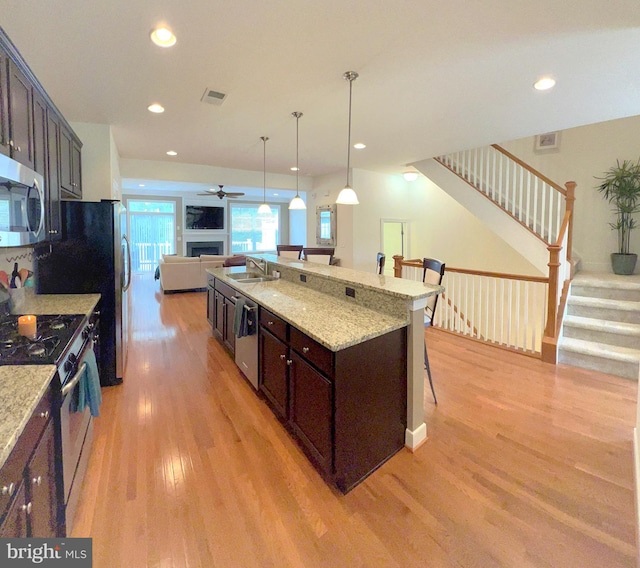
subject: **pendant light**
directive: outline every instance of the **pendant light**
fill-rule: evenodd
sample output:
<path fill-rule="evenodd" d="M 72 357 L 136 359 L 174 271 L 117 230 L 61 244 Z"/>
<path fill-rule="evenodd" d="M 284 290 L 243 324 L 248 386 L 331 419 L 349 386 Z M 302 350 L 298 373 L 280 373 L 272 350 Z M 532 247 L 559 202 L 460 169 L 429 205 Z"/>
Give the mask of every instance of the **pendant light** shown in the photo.
<path fill-rule="evenodd" d="M 306 210 L 306 205 L 303 199 L 299 195 L 299 118 L 303 116 L 303 113 L 299 112 L 293 112 L 292 114 L 296 119 L 296 195 L 289 204 L 289 210 Z"/>
<path fill-rule="evenodd" d="M 343 78 L 349 81 L 349 102 L 348 135 L 347 171 L 346 176 L 346 185 L 340 192 L 335 203 L 346 205 L 355 205 L 359 203 L 356 193 L 349 184 L 350 164 L 351 132 L 351 114 L 352 92 L 352 85 L 354 80 L 358 78 L 358 73 L 353 71 L 348 71 L 344 73 Z"/>
<path fill-rule="evenodd" d="M 259 206 L 258 211 L 258 215 L 271 215 L 272 212 L 270 207 L 266 201 L 266 141 L 270 138 L 263 136 L 260 138 L 263 142 L 263 203 Z"/>

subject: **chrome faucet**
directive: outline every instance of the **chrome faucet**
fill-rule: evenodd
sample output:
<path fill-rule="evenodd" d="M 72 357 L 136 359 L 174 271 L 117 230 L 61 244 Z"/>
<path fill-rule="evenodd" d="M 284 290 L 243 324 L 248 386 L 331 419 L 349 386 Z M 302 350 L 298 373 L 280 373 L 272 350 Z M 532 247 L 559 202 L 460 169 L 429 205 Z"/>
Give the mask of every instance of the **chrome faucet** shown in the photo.
<path fill-rule="evenodd" d="M 251 257 L 247 257 L 246 260 L 246 264 L 248 268 L 250 262 L 253 266 L 261 272 L 266 275 L 267 271 L 267 265 L 266 260 L 262 259 L 257 260 Z"/>

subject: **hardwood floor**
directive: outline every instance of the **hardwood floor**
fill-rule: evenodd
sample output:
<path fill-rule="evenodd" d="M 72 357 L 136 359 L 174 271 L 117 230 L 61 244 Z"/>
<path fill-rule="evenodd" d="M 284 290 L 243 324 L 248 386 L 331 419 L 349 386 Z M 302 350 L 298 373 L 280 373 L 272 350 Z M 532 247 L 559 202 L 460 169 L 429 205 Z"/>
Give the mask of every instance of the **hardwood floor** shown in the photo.
<path fill-rule="evenodd" d="M 635 567 L 635 545 L 632 444 L 638 383 L 571 367 L 546 365 L 537 360 L 469 342 L 436 330 L 429 330 L 430 361 L 439 403 L 435 408 L 428 387 L 425 402 L 429 439 L 414 455 L 404 449 L 346 496 L 327 486 L 211 334 L 205 316 L 205 293 L 162 294 L 153 278 L 134 280 L 131 340 L 124 385 L 103 389 L 103 407 L 96 422 L 94 447 L 73 535 L 93 537 L 94 568 L 191 567 L 257 568 L 314 567 L 516 567 Z"/>

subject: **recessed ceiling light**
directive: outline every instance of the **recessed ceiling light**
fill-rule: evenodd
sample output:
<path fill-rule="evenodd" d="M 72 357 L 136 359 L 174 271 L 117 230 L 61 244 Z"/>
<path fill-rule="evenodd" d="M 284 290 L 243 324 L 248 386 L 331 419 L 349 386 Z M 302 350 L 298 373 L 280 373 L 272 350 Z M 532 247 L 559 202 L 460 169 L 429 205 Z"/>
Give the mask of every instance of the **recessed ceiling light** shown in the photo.
<path fill-rule="evenodd" d="M 292 166 L 290 169 L 290 171 L 294 171 L 294 172 L 299 170 L 300 169 L 295 166 Z"/>
<path fill-rule="evenodd" d="M 357 143 L 352 146 L 356 149 L 362 149 L 366 148 L 366 144 L 362 143 Z"/>
<path fill-rule="evenodd" d="M 403 176 L 405 180 L 411 182 L 411 181 L 415 181 L 418 177 L 418 172 L 408 171 L 403 173 Z"/>
<path fill-rule="evenodd" d="M 277 193 L 273 193 L 273 196 L 276 197 L 280 194 Z"/>
<path fill-rule="evenodd" d="M 557 82 L 551 77 L 545 76 L 537 80 L 534 84 L 534 88 L 537 90 L 547 90 L 552 88 Z"/>
<path fill-rule="evenodd" d="M 141 188 L 146 186 L 144 185 L 146 184 L 139 184 L 139 188 L 140 186 Z"/>
<path fill-rule="evenodd" d="M 157 103 L 153 103 L 155 104 L 152 104 L 147 107 L 150 112 L 155 113 L 163 113 L 165 110 L 163 106 Z"/>
<path fill-rule="evenodd" d="M 160 47 L 169 47 L 174 46 L 177 40 L 175 35 L 168 29 L 164 27 L 160 27 L 152 31 L 150 35 L 152 42 Z"/>
<path fill-rule="evenodd" d="M 166 154 L 170 156 L 177 156 L 177 152 L 176 152 L 172 150 L 171 151 L 167 151 Z"/>

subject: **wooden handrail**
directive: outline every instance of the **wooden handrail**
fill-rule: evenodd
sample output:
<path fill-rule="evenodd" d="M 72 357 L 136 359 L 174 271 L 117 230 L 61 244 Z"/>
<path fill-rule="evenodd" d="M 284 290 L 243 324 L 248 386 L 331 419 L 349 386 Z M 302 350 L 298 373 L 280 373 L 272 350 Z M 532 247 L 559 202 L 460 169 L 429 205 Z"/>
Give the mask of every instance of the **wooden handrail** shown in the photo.
<path fill-rule="evenodd" d="M 472 182 L 459 174 L 454 168 L 440 160 L 440 158 L 436 156 L 435 160 L 462 180 L 486 199 L 493 203 L 503 211 L 507 215 L 522 226 L 526 230 L 546 245 L 548 244 L 542 236 L 520 219 L 519 219 L 509 211 L 501 204 L 497 202 L 489 195 L 483 191 Z"/>
<path fill-rule="evenodd" d="M 543 276 L 532 276 L 509 273 L 503 273 L 488 271 L 483 271 L 472 269 L 466 269 L 446 266 L 446 272 L 454 272 L 464 274 L 507 279 L 525 281 L 544 283 L 548 283 L 548 278 Z M 412 259 L 406 260 L 400 255 L 394 255 L 394 277 L 401 277 L 402 266 L 407 266 L 421 269 L 423 265 L 423 259 Z M 399 267 L 400 275 L 395 274 Z"/>
<path fill-rule="evenodd" d="M 491 146 L 498 151 L 510 159 L 515 162 L 528 171 L 555 189 L 560 193 L 565 196 L 567 195 L 567 191 L 558 184 L 554 182 L 547 177 L 543 174 L 521 160 L 514 155 L 509 152 L 505 149 L 496 144 L 492 144 Z M 576 183 L 574 182 L 567 182 L 570 183 Z"/>

